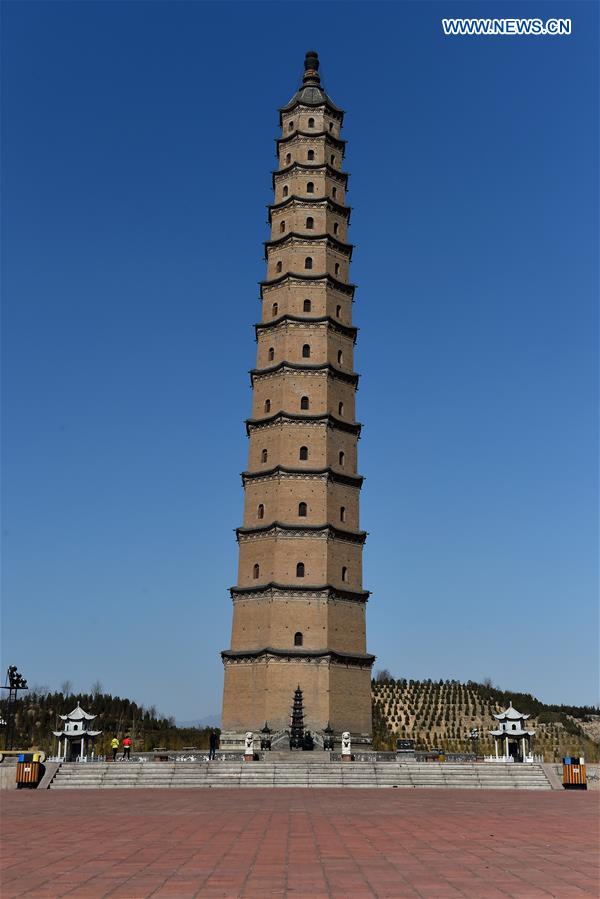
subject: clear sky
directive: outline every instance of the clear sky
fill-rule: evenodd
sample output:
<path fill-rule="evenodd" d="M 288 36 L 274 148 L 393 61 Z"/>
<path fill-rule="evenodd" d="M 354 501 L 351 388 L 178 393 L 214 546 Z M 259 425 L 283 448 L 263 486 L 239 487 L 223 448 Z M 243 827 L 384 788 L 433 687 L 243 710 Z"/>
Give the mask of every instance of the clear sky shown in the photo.
<path fill-rule="evenodd" d="M 597 697 L 598 7 L 596 3 L 369 3 L 2 3 L 3 309 L 3 664 L 17 664 L 30 682 L 56 687 L 67 678 L 83 691 L 99 678 L 108 691 L 150 704 L 183 720 L 220 712 L 223 648 L 228 647 L 237 558 L 234 528 L 241 523 L 246 441 L 243 420 L 250 414 L 249 370 L 256 360 L 252 325 L 260 315 L 257 283 L 264 275 L 263 246 L 280 107 L 299 84 L 305 50 L 318 50 L 325 87 L 346 115 L 356 292 L 358 418 L 365 424 L 358 455 L 364 478 L 360 523 L 369 533 L 364 558 L 369 650 L 398 677 L 484 679 L 552 701 L 594 703 Z M 441 15 L 571 16 L 571 37 L 442 37 Z"/>

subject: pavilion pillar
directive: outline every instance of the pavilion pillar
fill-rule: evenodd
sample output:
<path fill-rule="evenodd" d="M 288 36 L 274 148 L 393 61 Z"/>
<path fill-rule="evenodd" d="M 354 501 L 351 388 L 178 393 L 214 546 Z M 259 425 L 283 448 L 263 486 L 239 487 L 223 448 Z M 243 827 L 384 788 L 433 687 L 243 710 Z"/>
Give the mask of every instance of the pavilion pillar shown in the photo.
<path fill-rule="evenodd" d="M 495 750 L 495 755 L 497 761 L 499 757 L 498 752 L 498 741 L 496 737 L 494 738 Z"/>

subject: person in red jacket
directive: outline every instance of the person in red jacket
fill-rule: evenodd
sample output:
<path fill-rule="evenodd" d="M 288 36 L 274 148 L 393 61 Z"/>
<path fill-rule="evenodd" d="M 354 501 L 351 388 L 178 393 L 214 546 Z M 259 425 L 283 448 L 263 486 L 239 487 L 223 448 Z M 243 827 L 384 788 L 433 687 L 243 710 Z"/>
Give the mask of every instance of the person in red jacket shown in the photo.
<path fill-rule="evenodd" d="M 128 734 L 123 741 L 123 759 L 130 759 L 130 754 L 132 743 L 131 739 Z"/>

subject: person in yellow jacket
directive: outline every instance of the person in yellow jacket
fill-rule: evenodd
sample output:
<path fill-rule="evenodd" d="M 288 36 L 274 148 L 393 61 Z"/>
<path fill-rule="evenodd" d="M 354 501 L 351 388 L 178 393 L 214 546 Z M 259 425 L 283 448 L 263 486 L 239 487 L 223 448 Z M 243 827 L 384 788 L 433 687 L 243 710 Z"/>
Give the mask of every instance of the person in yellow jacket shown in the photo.
<path fill-rule="evenodd" d="M 113 761 L 116 761 L 117 753 L 119 748 L 120 742 L 118 738 L 114 737 L 111 742 L 112 754 Z"/>

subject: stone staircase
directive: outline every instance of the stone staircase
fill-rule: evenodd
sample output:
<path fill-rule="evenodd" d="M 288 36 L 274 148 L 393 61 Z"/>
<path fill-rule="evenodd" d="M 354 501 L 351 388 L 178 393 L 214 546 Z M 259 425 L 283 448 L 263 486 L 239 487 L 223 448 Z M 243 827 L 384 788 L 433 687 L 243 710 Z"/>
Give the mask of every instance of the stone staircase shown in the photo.
<path fill-rule="evenodd" d="M 392 788 L 527 789 L 553 789 L 541 765 L 501 764 L 373 762 L 331 762 L 311 754 L 310 760 L 295 757 L 250 763 L 238 762 L 132 762 L 77 764 L 63 764 L 50 785 L 50 789 L 145 788 L 307 787 Z"/>

